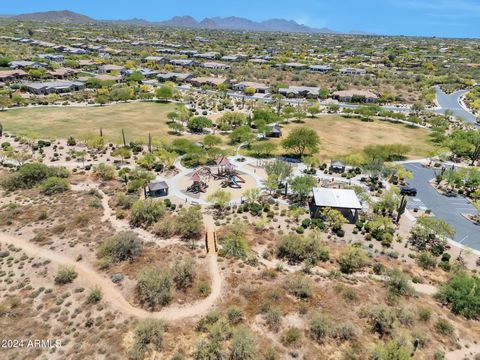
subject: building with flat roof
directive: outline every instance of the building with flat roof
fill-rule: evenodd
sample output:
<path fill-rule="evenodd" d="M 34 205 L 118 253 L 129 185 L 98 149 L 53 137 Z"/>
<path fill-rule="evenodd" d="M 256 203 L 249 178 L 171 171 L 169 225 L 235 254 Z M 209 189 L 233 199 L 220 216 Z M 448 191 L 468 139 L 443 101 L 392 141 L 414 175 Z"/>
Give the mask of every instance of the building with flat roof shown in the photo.
<path fill-rule="evenodd" d="M 359 213 L 363 208 L 354 190 L 348 189 L 317 188 L 316 188 L 313 188 L 313 196 L 310 206 L 311 218 L 321 218 L 323 210 L 327 208 L 338 210 L 348 220 L 353 223 L 357 222 Z"/>

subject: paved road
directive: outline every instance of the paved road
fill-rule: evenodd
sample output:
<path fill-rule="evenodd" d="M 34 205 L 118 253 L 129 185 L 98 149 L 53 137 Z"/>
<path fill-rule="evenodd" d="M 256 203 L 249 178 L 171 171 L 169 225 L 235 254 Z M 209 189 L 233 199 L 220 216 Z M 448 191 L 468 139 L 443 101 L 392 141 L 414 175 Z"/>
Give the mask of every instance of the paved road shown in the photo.
<path fill-rule="evenodd" d="M 460 101 L 461 97 L 469 91 L 465 90 L 460 90 L 455 92 L 451 94 L 447 94 L 438 87 L 435 87 L 437 95 L 437 101 L 441 109 L 436 110 L 434 112 L 443 113 L 448 109 L 453 111 L 455 115 L 463 118 L 467 122 L 476 124 L 476 117 L 471 113 L 467 111 L 461 106 Z"/>
<path fill-rule="evenodd" d="M 446 197 L 437 192 L 431 185 L 429 181 L 435 177 L 435 172 L 431 169 L 425 168 L 419 163 L 404 164 L 408 170 L 412 171 L 415 178 L 408 183 L 419 191 L 416 198 L 411 199 L 412 204 L 422 203 L 434 213 L 438 218 L 442 218 L 456 229 L 456 236 L 454 240 L 460 243 L 480 251 L 480 227 L 465 219 L 460 213 L 476 213 L 477 211 L 472 204 L 468 202 L 465 198 L 460 196 L 456 197 Z"/>

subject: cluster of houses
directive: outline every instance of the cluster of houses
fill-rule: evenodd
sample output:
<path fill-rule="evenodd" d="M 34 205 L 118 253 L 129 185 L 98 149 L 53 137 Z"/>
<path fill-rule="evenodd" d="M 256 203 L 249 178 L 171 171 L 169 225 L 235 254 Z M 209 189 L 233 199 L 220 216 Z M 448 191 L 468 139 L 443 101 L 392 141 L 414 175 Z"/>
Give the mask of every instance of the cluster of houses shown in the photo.
<path fill-rule="evenodd" d="M 36 95 L 47 95 L 53 93 L 67 93 L 73 91 L 83 90 L 88 79 L 93 78 L 103 81 L 110 81 L 116 83 L 129 80 L 134 73 L 140 73 L 144 84 L 156 86 L 163 82 L 173 82 L 179 85 L 185 84 L 195 87 L 209 87 L 216 88 L 224 86 L 238 92 L 242 92 L 255 97 L 268 97 L 272 89 L 266 84 L 251 81 L 233 82 L 224 77 L 218 76 L 197 76 L 187 71 L 177 71 L 163 72 L 150 69 L 148 65 L 164 65 L 168 64 L 176 68 L 190 68 L 197 67 L 215 71 L 226 71 L 232 66 L 224 62 L 247 61 L 258 64 L 267 64 L 274 58 L 270 55 L 275 53 L 274 49 L 262 55 L 250 56 L 244 54 L 224 55 L 214 51 L 202 52 L 180 49 L 172 44 L 168 47 L 157 47 L 155 50 L 160 56 L 147 56 L 142 60 L 144 64 L 141 68 L 132 69 L 119 65 L 84 59 L 77 59 L 79 69 L 57 66 L 65 61 L 65 54 L 84 55 L 90 52 L 113 52 L 106 46 L 85 44 L 81 39 L 70 46 L 58 45 L 52 43 L 25 38 L 1 36 L 2 39 L 53 49 L 55 52 L 35 55 L 35 60 L 16 60 L 9 63 L 9 70 L 0 70 L 0 85 L 7 83 L 18 83 L 29 92 Z M 320 87 L 308 86 L 289 86 L 278 88 L 278 93 L 289 98 L 317 98 L 320 93 Z M 372 103 L 378 100 L 378 96 L 370 91 L 354 90 L 334 92 L 333 98 L 343 102 L 351 101 Z M 320 73 L 329 73 L 335 71 L 331 65 L 309 65 L 301 63 L 291 62 L 273 65 L 282 69 L 297 70 L 304 70 Z M 360 76 L 366 74 L 366 70 L 354 68 L 342 68 L 337 72 L 342 75 Z M 33 81 L 29 72 L 34 69 L 43 69 L 41 81 Z M 129 41 L 130 45 L 145 45 L 145 42 Z M 147 44 L 150 45 L 163 45 L 162 41 Z M 178 54 L 183 58 L 170 58 Z M 52 63 L 58 64 L 52 67 Z M 80 72 L 85 73 L 78 76 Z"/>

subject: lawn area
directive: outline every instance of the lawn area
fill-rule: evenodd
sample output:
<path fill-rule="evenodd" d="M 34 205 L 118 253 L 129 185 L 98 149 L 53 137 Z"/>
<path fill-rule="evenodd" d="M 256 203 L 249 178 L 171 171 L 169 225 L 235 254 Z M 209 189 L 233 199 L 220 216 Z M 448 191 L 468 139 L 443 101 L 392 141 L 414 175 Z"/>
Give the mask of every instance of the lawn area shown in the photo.
<path fill-rule="evenodd" d="M 154 136 L 168 136 L 167 114 L 175 109 L 175 104 L 152 103 L 126 103 L 108 106 L 96 107 L 59 107 L 16 109 L 0 112 L 0 121 L 3 125 L 5 131 L 21 135 L 33 134 L 40 138 L 67 138 L 71 136 L 78 138 L 90 134 L 98 134 L 101 127 L 104 135 L 112 142 L 121 142 L 121 129 L 123 128 L 128 139 L 147 139 L 149 131 Z"/>
<path fill-rule="evenodd" d="M 291 130 L 297 127 L 308 127 L 316 130 L 321 140 L 321 146 L 318 156 L 323 160 L 335 159 L 337 157 L 360 151 L 365 147 L 369 145 L 377 145 L 399 143 L 411 146 L 411 151 L 407 157 L 411 159 L 427 157 L 434 148 L 429 139 L 429 130 L 418 128 L 412 128 L 405 125 L 376 120 L 372 122 L 362 122 L 362 120 L 346 118 L 336 115 L 329 115 L 311 119 L 305 119 L 305 123 L 297 124 L 292 123 L 286 126 L 283 131 L 283 137 L 285 138 Z"/>
<path fill-rule="evenodd" d="M 175 104 L 153 103 L 144 103 L 140 102 L 99 107 L 59 107 L 16 109 L 0 112 L 0 121 L 4 127 L 5 131 L 21 135 L 34 135 L 39 138 L 52 139 L 73 137 L 81 138 L 91 134 L 98 134 L 100 127 L 109 141 L 121 143 L 121 131 L 123 127 L 128 141 L 132 139 L 141 139 L 146 142 L 149 131 L 153 136 L 175 138 L 177 136 L 168 134 L 167 119 L 167 114 L 175 109 Z M 302 124 L 290 123 L 283 128 L 283 139 L 293 129 L 297 127 L 308 127 L 316 130 L 321 139 L 321 147 L 318 157 L 324 161 L 355 152 L 361 151 L 365 146 L 397 143 L 408 144 L 412 149 L 408 155 L 410 159 L 427 157 L 434 147 L 429 140 L 429 131 L 417 128 L 411 128 L 403 124 L 396 124 L 383 121 L 363 122 L 357 119 L 350 119 L 335 115 L 326 115 L 312 119 L 308 118 Z M 189 135 L 185 138 L 196 141 L 202 141 L 203 135 Z M 224 147 L 228 144 L 228 139 L 224 137 Z M 270 141 L 280 142 L 281 138 Z M 283 149 L 279 148 L 277 152 L 281 153 Z"/>

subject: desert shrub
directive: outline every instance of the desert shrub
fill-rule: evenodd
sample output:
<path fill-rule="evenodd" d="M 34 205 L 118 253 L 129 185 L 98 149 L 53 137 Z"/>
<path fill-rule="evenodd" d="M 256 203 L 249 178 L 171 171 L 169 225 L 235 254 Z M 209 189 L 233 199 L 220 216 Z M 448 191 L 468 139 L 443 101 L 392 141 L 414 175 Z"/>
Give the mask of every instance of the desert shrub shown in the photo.
<path fill-rule="evenodd" d="M 277 247 L 277 257 L 286 259 L 292 263 L 298 263 L 307 260 L 309 260 L 312 265 L 320 261 L 327 261 L 329 258 L 329 253 L 328 249 L 322 241 L 316 236 L 309 236 L 305 237 L 294 234 L 293 233 L 283 236 Z"/>
<path fill-rule="evenodd" d="M 370 325 L 373 332 L 377 333 L 381 336 L 390 335 L 393 331 L 396 318 L 394 311 L 390 308 L 382 305 L 378 305 L 362 310 L 362 316 L 366 317 L 368 322 Z"/>
<path fill-rule="evenodd" d="M 137 197 L 132 195 L 129 195 L 125 193 L 121 192 L 116 195 L 116 202 L 117 206 L 125 210 L 131 209 L 131 208 L 137 199 Z"/>
<path fill-rule="evenodd" d="M 369 263 L 369 259 L 367 253 L 363 250 L 357 247 L 351 246 L 341 255 L 339 261 L 340 267 L 340 271 L 344 273 L 350 274 L 364 267 Z"/>
<path fill-rule="evenodd" d="M 164 332 L 165 334 L 166 324 L 163 320 L 151 319 L 146 319 L 138 322 L 135 329 L 134 344 L 129 355 L 134 359 L 142 360 L 147 350 L 151 347 L 156 351 L 161 351 L 165 345 Z"/>
<path fill-rule="evenodd" d="M 421 268 L 426 269 L 431 269 L 435 268 L 437 264 L 436 261 L 435 257 L 429 252 L 420 252 L 416 257 L 416 262 Z"/>
<path fill-rule="evenodd" d="M 50 177 L 41 182 L 41 189 L 43 193 L 47 195 L 51 195 L 57 193 L 62 193 L 70 189 L 70 185 L 67 179 L 56 177 Z"/>
<path fill-rule="evenodd" d="M 153 199 L 139 199 L 133 204 L 132 209 L 132 223 L 137 226 L 149 226 L 153 224 L 164 215 L 165 211 L 165 207 L 164 203 L 157 201 Z"/>
<path fill-rule="evenodd" d="M 50 167 L 44 164 L 38 163 L 30 163 L 23 165 L 15 172 L 4 177 L 0 183 L 2 187 L 9 191 L 13 191 L 17 189 L 25 189 L 32 188 L 40 183 L 50 177 L 67 178 L 70 173 L 66 168 L 58 167 Z"/>
<path fill-rule="evenodd" d="M 418 319 L 423 322 L 427 322 L 430 321 L 432 313 L 432 312 L 430 309 L 421 307 L 422 308 L 418 308 L 417 311 Z"/>
<path fill-rule="evenodd" d="M 221 316 L 221 315 L 218 310 L 214 309 L 216 310 L 211 310 L 206 316 L 199 320 L 196 326 L 196 331 L 206 332 L 210 326 L 220 320 Z"/>
<path fill-rule="evenodd" d="M 284 286 L 287 291 L 291 294 L 299 298 L 309 298 L 312 294 L 312 285 L 310 280 L 306 277 L 302 275 L 298 274 L 299 275 L 294 275 L 289 277 L 285 282 Z"/>
<path fill-rule="evenodd" d="M 228 257 L 232 257 L 243 258 L 247 256 L 249 249 L 247 241 L 244 235 L 232 233 L 227 236 L 222 242 L 222 254 Z"/>
<path fill-rule="evenodd" d="M 102 298 L 102 292 L 100 287 L 98 286 L 96 286 L 91 289 L 89 294 L 87 298 L 87 303 L 98 303 Z"/>
<path fill-rule="evenodd" d="M 391 271 L 387 284 L 388 284 L 388 288 L 390 295 L 397 296 L 408 296 L 412 294 L 413 290 L 409 283 L 409 278 L 399 270 Z"/>
<path fill-rule="evenodd" d="M 130 231 L 118 233 L 107 239 L 104 243 L 100 245 L 97 251 L 97 255 L 101 258 L 107 258 L 111 260 L 111 262 L 117 262 L 129 260 L 129 261 L 133 260 L 141 254 L 143 247 L 143 245 L 141 241 L 135 233 Z"/>
<path fill-rule="evenodd" d="M 177 225 L 175 217 L 168 215 L 164 215 L 160 220 L 156 222 L 153 228 L 153 232 L 158 236 L 167 239 L 173 237 L 177 232 Z"/>
<path fill-rule="evenodd" d="M 345 322 L 338 325 L 337 325 L 333 331 L 333 336 L 338 339 L 344 341 L 348 341 L 357 338 L 360 333 L 359 329 L 352 323 L 350 322 Z"/>
<path fill-rule="evenodd" d="M 193 360 L 207 360 L 214 359 L 223 360 L 229 358 L 225 350 L 223 343 L 217 339 L 213 338 L 208 338 L 200 341 L 197 345 L 196 351 L 193 355 Z"/>
<path fill-rule="evenodd" d="M 101 180 L 106 181 L 111 180 L 115 178 L 117 174 L 115 167 L 111 165 L 105 163 L 101 163 L 96 166 L 95 167 L 93 171 L 95 175 L 99 177 Z"/>
<path fill-rule="evenodd" d="M 378 344 L 374 349 L 370 357 L 371 360 L 391 360 L 393 359 L 398 360 L 408 360 L 412 359 L 411 354 L 411 350 L 407 346 L 396 340 L 393 340 L 385 344 Z"/>
<path fill-rule="evenodd" d="M 255 357 L 257 343 L 255 338 L 251 332 L 244 326 L 241 326 L 233 332 L 230 359 L 235 360 L 252 360 L 256 359 L 256 355 Z"/>
<path fill-rule="evenodd" d="M 204 281 L 203 281 L 198 284 L 197 289 L 196 291 L 202 296 L 206 297 L 207 296 L 211 293 L 211 288 L 209 283 Z"/>
<path fill-rule="evenodd" d="M 61 285 L 73 282 L 73 281 L 77 276 L 78 275 L 73 266 L 60 266 L 54 279 L 55 283 Z"/>
<path fill-rule="evenodd" d="M 313 339 L 319 343 L 323 342 L 328 335 L 329 335 L 331 326 L 329 320 L 325 314 L 315 313 L 312 318 L 310 322 L 310 333 Z"/>
<path fill-rule="evenodd" d="M 416 315 L 412 310 L 408 308 L 400 307 L 397 311 L 397 318 L 402 325 L 407 326 L 411 326 L 414 324 L 415 320 L 415 315 Z"/>
<path fill-rule="evenodd" d="M 286 346 L 290 346 L 294 345 L 300 340 L 301 336 L 301 332 L 298 328 L 294 327 L 289 327 L 282 335 L 282 339 L 281 337 L 282 343 Z"/>
<path fill-rule="evenodd" d="M 195 266 L 195 262 L 192 257 L 187 257 L 183 259 L 177 258 L 174 263 L 171 270 L 173 281 L 177 289 L 181 289 L 184 290 L 192 285 L 194 281 L 196 274 Z"/>
<path fill-rule="evenodd" d="M 441 288 L 438 295 L 439 300 L 446 304 L 450 305 L 452 312 L 470 319 L 478 319 L 480 316 L 480 278 L 476 276 L 471 276 L 462 272 L 456 275 Z"/>
<path fill-rule="evenodd" d="M 139 301 L 150 309 L 154 309 L 160 305 L 166 305 L 172 300 L 172 292 L 173 282 L 172 277 L 169 271 L 163 270 L 157 267 L 145 267 L 140 272 L 138 276 L 136 290 Z"/>
<path fill-rule="evenodd" d="M 197 239 L 201 237 L 204 230 L 203 223 L 203 217 L 200 206 L 193 206 L 188 208 L 182 208 L 179 212 L 176 221 L 176 228 L 177 234 L 186 239 Z"/>
<path fill-rule="evenodd" d="M 437 320 L 437 321 L 434 325 L 435 330 L 439 333 L 446 336 L 452 336 L 454 332 L 454 327 L 447 319 L 441 318 Z"/>
<path fill-rule="evenodd" d="M 227 310 L 226 312 L 227 318 L 230 324 L 234 325 L 242 321 L 244 317 L 244 313 L 243 310 L 236 306 L 230 306 Z"/>
<path fill-rule="evenodd" d="M 282 321 L 283 315 L 280 309 L 276 307 L 270 306 L 267 310 L 264 315 L 265 320 L 267 325 L 270 330 L 277 332 L 280 328 Z"/>

